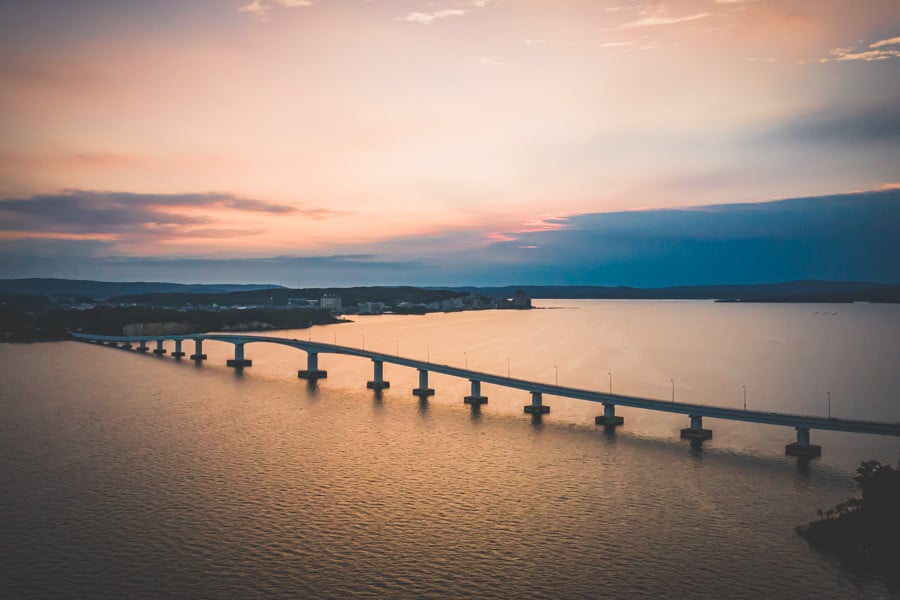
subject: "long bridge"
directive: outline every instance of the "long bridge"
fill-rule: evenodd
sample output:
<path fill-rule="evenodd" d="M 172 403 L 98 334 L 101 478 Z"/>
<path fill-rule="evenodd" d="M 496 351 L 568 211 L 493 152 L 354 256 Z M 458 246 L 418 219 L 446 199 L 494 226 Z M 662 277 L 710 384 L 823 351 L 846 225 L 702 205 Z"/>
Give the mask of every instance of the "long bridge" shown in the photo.
<path fill-rule="evenodd" d="M 149 343 L 155 343 L 154 354 L 165 355 L 164 341 L 174 342 L 172 356 L 179 359 L 185 356 L 182 346 L 185 341 L 194 342 L 194 351 L 189 358 L 197 362 L 208 358 L 203 352 L 203 341 L 215 341 L 234 344 L 234 356 L 226 361 L 228 366 L 239 368 L 252 366 L 252 360 L 245 357 L 244 346 L 250 343 L 273 343 L 298 349 L 307 353 L 307 368 L 298 371 L 298 377 L 313 381 L 327 377 L 327 371 L 319 368 L 319 354 L 337 354 L 367 358 L 373 361 L 373 379 L 367 382 L 367 387 L 377 390 L 388 388 L 391 384 L 384 379 L 383 365 L 387 363 L 417 369 L 420 385 L 411 392 L 421 397 L 433 396 L 434 390 L 428 386 L 429 372 L 469 379 L 472 393 L 463 400 L 474 407 L 487 403 L 488 398 L 482 394 L 481 384 L 485 383 L 531 392 L 531 403 L 523 411 L 537 417 L 550 412 L 550 407 L 543 403 L 543 394 L 601 403 L 604 408 L 603 415 L 596 416 L 595 423 L 612 429 L 624 423 L 623 417 L 615 414 L 616 405 L 688 415 L 691 425 L 681 430 L 681 438 L 700 441 L 712 438 L 712 431 L 703 427 L 702 419 L 706 417 L 792 427 L 796 430 L 796 442 L 786 445 L 786 454 L 803 457 L 813 457 L 821 455 L 821 447 L 810 443 L 810 430 L 814 429 L 871 434 L 900 436 L 900 422 L 884 422 L 831 418 L 817 416 L 720 407 L 615 394 L 520 379 L 335 344 L 273 337 L 235 334 L 203 334 L 148 336 L 107 336 L 72 332 L 71 337 L 77 340 L 145 352 L 151 351 Z"/>

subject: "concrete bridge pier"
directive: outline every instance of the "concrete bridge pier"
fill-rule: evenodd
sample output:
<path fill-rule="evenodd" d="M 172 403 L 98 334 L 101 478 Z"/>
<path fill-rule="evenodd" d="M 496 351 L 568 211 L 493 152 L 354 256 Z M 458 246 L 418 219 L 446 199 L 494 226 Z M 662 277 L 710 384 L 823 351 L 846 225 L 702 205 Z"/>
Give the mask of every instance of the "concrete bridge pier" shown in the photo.
<path fill-rule="evenodd" d="M 177 359 L 186 355 L 182 350 L 182 340 L 177 339 L 174 340 L 175 348 L 174 352 L 170 355 Z"/>
<path fill-rule="evenodd" d="M 314 381 L 320 378 L 327 378 L 327 371 L 318 369 L 318 352 L 308 352 L 308 359 L 307 369 L 298 371 L 298 378 Z"/>
<path fill-rule="evenodd" d="M 704 429 L 702 426 L 702 415 L 690 415 L 691 427 L 682 429 L 680 433 L 681 438 L 695 440 L 706 440 L 712 438 L 712 431 L 709 429 Z"/>
<path fill-rule="evenodd" d="M 478 380 L 470 380 L 471 386 L 471 395 L 464 397 L 464 403 L 477 407 L 488 402 L 488 398 L 481 395 L 481 387 L 480 389 L 481 382 Z"/>
<path fill-rule="evenodd" d="M 821 446 L 810 444 L 809 428 L 797 427 L 797 442 L 786 445 L 785 450 L 786 455 L 796 456 L 804 458 L 809 458 L 821 456 Z"/>
<path fill-rule="evenodd" d="M 140 340 L 139 344 L 136 350 L 140 352 L 148 352 L 149 350 L 146 340 Z"/>
<path fill-rule="evenodd" d="M 134 347 L 133 346 L 130 342 L 126 342 L 121 345 L 122 350 L 123 349 L 130 350 Z"/>
<path fill-rule="evenodd" d="M 604 409 L 604 415 L 595 417 L 595 424 L 613 428 L 624 423 L 624 418 L 615 414 L 615 404 L 605 402 L 603 403 Z"/>
<path fill-rule="evenodd" d="M 428 371 L 423 369 L 418 369 L 419 377 L 419 387 L 412 390 L 412 394 L 422 397 L 433 396 L 435 392 L 434 389 L 428 387 Z"/>
<path fill-rule="evenodd" d="M 157 345 L 155 349 L 153 350 L 153 354 L 158 355 L 162 355 L 166 354 L 166 350 L 163 346 L 163 340 L 157 340 Z"/>
<path fill-rule="evenodd" d="M 531 392 L 532 398 L 531 404 L 524 407 L 524 412 L 528 414 L 538 415 L 546 414 L 550 412 L 550 407 L 542 404 L 542 392 Z"/>
<path fill-rule="evenodd" d="M 373 380 L 367 382 L 367 388 L 377 390 L 385 389 L 390 387 L 390 382 L 383 380 L 383 361 L 373 359 L 374 371 L 374 376 Z"/>
<path fill-rule="evenodd" d="M 252 360 L 244 358 L 244 343 L 234 343 L 234 358 L 227 360 L 226 365 L 232 367 L 247 367 L 252 366 Z"/>
<path fill-rule="evenodd" d="M 202 339 L 194 339 L 195 347 L 195 353 L 190 356 L 190 360 L 191 359 L 198 362 L 207 359 L 207 355 L 202 352 Z"/>

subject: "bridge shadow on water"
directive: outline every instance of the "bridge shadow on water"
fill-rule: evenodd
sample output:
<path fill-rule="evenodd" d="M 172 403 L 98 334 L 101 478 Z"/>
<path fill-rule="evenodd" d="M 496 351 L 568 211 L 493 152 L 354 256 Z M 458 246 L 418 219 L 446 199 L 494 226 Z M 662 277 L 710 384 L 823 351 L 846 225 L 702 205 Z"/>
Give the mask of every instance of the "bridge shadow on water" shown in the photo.
<path fill-rule="evenodd" d="M 652 437 L 610 426 L 597 426 L 599 436 L 593 435 L 588 427 L 578 426 L 571 429 L 576 429 L 595 440 L 600 439 L 604 445 L 611 447 L 631 448 L 643 452 L 686 453 L 696 467 L 702 468 L 705 459 L 718 463 L 731 464 L 736 467 L 769 471 L 776 471 L 782 474 L 792 471 L 798 481 L 809 481 L 813 476 L 831 480 L 844 480 L 848 475 L 829 465 L 815 464 L 816 459 L 807 457 L 795 457 L 770 454 L 762 454 L 730 448 L 710 446 L 708 441 Z"/>

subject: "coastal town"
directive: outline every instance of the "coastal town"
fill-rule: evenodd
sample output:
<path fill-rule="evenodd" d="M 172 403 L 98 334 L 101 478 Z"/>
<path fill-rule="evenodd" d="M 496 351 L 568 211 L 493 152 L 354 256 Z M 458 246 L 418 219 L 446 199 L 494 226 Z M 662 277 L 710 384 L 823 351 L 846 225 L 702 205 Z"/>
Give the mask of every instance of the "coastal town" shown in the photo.
<path fill-rule="evenodd" d="M 329 311 L 333 315 L 378 315 L 387 313 L 396 314 L 423 314 L 429 312 L 453 312 L 496 309 L 532 309 L 531 299 L 523 290 L 517 290 L 514 296 L 496 298 L 472 294 L 424 302 L 401 301 L 391 304 L 381 301 L 367 300 L 345 305 L 341 296 L 337 294 L 325 294 L 318 298 L 311 298 L 298 297 L 288 298 L 286 303 L 277 306 L 273 304 L 266 307 L 284 309 L 297 308 L 320 309 Z M 220 307 L 212 305 L 197 307 L 203 310 L 216 310 Z M 246 308 L 241 306 L 231 306 L 232 310 Z M 255 309 L 263 306 L 254 306 Z"/>
<path fill-rule="evenodd" d="M 83 331 L 113 335 L 156 332 L 253 331 L 302 328 L 342 322 L 353 316 L 393 314 L 416 315 L 438 312 L 533 308 L 530 296 L 520 289 L 510 296 L 489 296 L 455 291 L 405 287 L 385 287 L 330 289 L 294 289 L 271 287 L 256 290 L 211 293 L 146 293 L 95 298 L 87 295 L 65 292 L 40 294 L 0 294 L 0 341 L 15 342 L 65 339 L 70 331 Z"/>

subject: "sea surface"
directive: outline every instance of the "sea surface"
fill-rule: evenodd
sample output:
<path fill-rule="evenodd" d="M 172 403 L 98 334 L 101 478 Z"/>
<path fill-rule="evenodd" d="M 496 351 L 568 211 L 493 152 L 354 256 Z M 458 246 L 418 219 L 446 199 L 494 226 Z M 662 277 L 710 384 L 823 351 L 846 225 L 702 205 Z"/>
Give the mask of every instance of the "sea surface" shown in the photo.
<path fill-rule="evenodd" d="M 618 407 L 626 422 L 613 434 L 593 425 L 601 405 L 544 395 L 551 412 L 538 423 L 522 413 L 529 394 L 484 384 L 489 403 L 476 413 L 463 403 L 469 381 L 431 374 L 436 395 L 422 402 L 410 393 L 418 383 L 416 370 L 384 364 L 391 388 L 379 394 L 364 387 L 373 374 L 371 360 L 321 354 L 320 365 L 329 375 L 314 386 L 296 377 L 307 361 L 302 351 L 268 344 L 246 345 L 253 366 L 240 371 L 224 366 L 232 346 L 206 341 L 204 364 L 74 342 L 0 345 L 0 598 L 898 598 L 900 591 L 809 547 L 793 529 L 857 491 L 851 475 L 862 460 L 899 461 L 900 438 L 812 431 L 812 442 L 823 446 L 823 456 L 808 462 L 783 455 L 795 432 L 790 428 L 704 419 L 715 435 L 699 449 L 678 438 L 688 417 Z M 748 408 L 827 415 L 839 417 L 900 421 L 900 305 L 727 304 L 706 302 L 544 300 L 533 311 L 490 311 L 409 316 L 358 316 L 350 323 L 266 335 L 331 342 L 571 386 L 658 398 L 677 400 L 736 407 Z"/>

